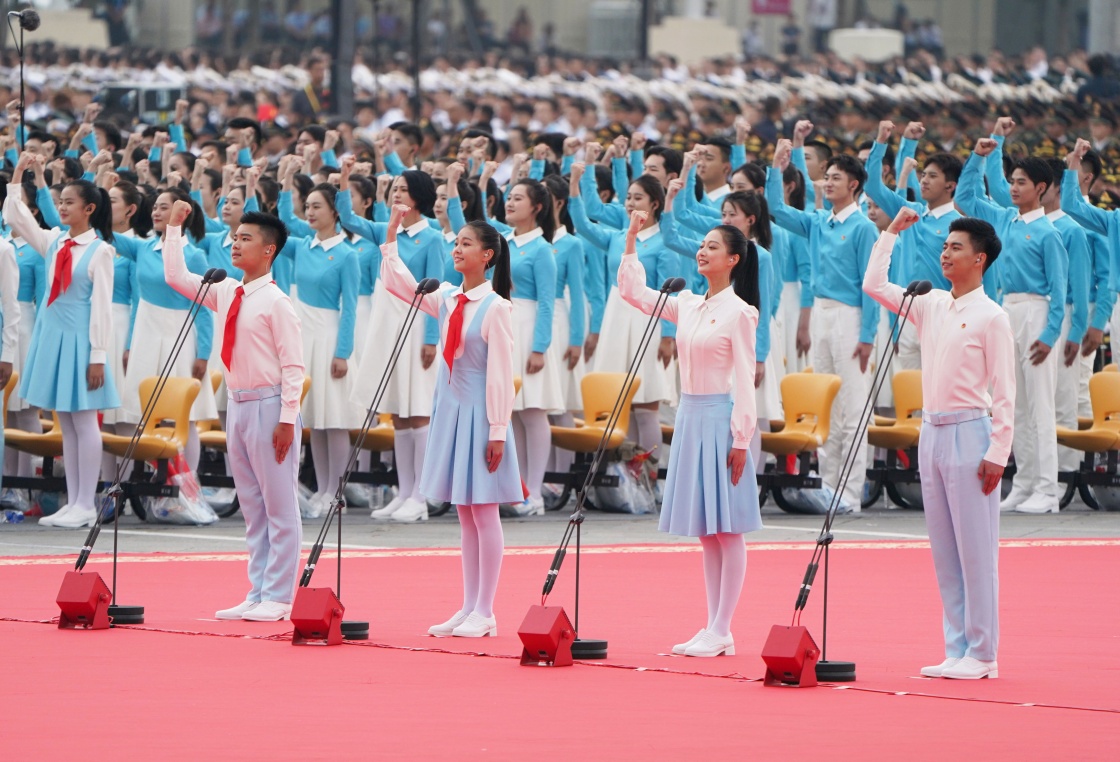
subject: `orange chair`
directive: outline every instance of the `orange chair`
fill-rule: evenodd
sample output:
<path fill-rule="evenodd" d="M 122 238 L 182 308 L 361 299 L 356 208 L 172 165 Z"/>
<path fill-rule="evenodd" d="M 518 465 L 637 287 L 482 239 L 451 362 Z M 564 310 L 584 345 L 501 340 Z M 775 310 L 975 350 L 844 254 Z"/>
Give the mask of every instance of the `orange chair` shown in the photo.
<path fill-rule="evenodd" d="M 18 451 L 23 452 L 43 458 L 42 477 L 30 477 L 8 476 L 4 478 L 5 487 L 15 489 L 34 489 L 57 492 L 66 490 L 64 478 L 54 476 L 54 459 L 63 457 L 62 432 L 57 415 L 52 413 L 49 425 L 44 426 L 44 432 L 29 432 L 12 428 L 4 428 L 4 445 Z M 0 424 L 6 419 L 9 400 L 18 383 L 18 374 L 13 373 L 3 390 Z"/>
<path fill-rule="evenodd" d="M 1085 457 L 1078 471 L 1059 473 L 1059 481 L 1067 484 L 1067 489 L 1059 502 L 1062 509 L 1070 503 L 1075 491 L 1081 494 L 1083 500 L 1093 510 L 1100 506 L 1089 488 L 1093 486 L 1112 487 L 1120 476 L 1118 465 L 1120 461 L 1120 374 L 1106 366 L 1103 371 L 1092 375 L 1088 383 L 1093 414 L 1091 427 L 1075 430 L 1063 427 L 1057 427 L 1057 439 L 1059 444 L 1084 452 Z M 1103 459 L 1103 469 L 1098 470 L 1098 462 Z"/>
<path fill-rule="evenodd" d="M 777 503 L 784 507 L 783 488 L 820 488 L 822 479 L 810 475 L 813 454 L 827 441 L 830 432 L 831 406 L 841 384 L 840 376 L 805 371 L 786 375 L 781 382 L 781 391 L 784 420 L 771 422 L 771 432 L 761 432 L 761 450 L 776 456 L 777 465 L 773 468 L 769 467 L 757 478 L 761 494 L 771 489 Z"/>

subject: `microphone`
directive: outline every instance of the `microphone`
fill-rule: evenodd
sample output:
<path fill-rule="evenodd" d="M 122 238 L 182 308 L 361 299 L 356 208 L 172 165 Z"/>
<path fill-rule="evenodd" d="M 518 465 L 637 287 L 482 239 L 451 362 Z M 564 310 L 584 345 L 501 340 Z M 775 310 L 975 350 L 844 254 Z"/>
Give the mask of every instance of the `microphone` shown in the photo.
<path fill-rule="evenodd" d="M 440 284 L 439 280 L 432 278 L 424 278 L 417 285 L 415 292 L 418 295 L 431 293 L 438 289 Z"/>
<path fill-rule="evenodd" d="M 677 293 L 684 289 L 686 282 L 683 278 L 677 277 L 672 277 L 665 280 L 660 290 L 663 293 Z"/>
<path fill-rule="evenodd" d="M 214 276 L 218 268 L 211 267 L 203 274 L 202 279 L 203 284 L 211 282 L 211 280 Z"/>
<path fill-rule="evenodd" d="M 916 284 L 916 286 L 913 291 L 913 295 L 917 296 L 929 293 L 934 288 L 930 280 L 922 280 Z"/>
<path fill-rule="evenodd" d="M 913 296 L 920 283 L 918 280 L 912 280 L 906 288 L 903 294 L 904 297 Z"/>
<path fill-rule="evenodd" d="M 21 12 L 11 11 L 7 13 L 8 17 L 15 17 L 19 19 L 20 26 L 23 30 L 30 31 L 34 31 L 40 27 L 41 23 L 41 16 L 36 10 L 28 9 Z"/>
<path fill-rule="evenodd" d="M 216 268 L 210 278 L 209 283 L 213 285 L 224 281 L 227 277 L 227 271 L 221 268 Z"/>

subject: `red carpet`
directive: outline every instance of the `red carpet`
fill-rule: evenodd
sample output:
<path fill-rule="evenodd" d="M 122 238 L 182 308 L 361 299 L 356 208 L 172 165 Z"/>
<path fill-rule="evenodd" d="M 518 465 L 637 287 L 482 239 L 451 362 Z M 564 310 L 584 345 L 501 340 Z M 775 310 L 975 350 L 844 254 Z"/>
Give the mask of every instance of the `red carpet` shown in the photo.
<path fill-rule="evenodd" d="M 582 635 L 610 640 L 610 660 L 566 669 L 520 668 L 512 658 L 521 650 L 515 631 L 528 606 L 538 600 L 552 549 L 513 549 L 506 558 L 497 608 L 501 636 L 492 640 L 429 639 L 423 632 L 458 608 L 459 560 L 447 551 L 358 552 L 345 560 L 343 590 L 348 619 L 371 620 L 371 641 L 332 648 L 297 648 L 267 637 L 287 635 L 289 624 L 215 623 L 213 610 L 236 602 L 245 591 L 243 556 L 232 554 L 126 557 L 120 570 L 119 603 L 147 606 L 146 625 L 98 632 L 61 631 L 40 622 L 58 614 L 53 602 L 68 558 L 0 559 L 0 638 L 5 656 L 0 682 L 9 707 L 19 707 L 0 734 L 0 759 L 72 756 L 177 759 L 322 759 L 339 756 L 425 759 L 450 754 L 467 758 L 693 758 L 716 755 L 805 758 L 818 751 L 838 758 L 944 759 L 946 751 L 967 751 L 998 759 L 1110 759 L 1120 736 L 1120 610 L 1106 584 L 1120 574 L 1120 540 L 1011 542 L 1001 552 L 1002 624 L 999 680 L 960 682 L 914 678 L 919 666 L 941 659 L 940 614 L 928 550 L 919 543 L 837 543 L 833 555 L 829 656 L 857 662 L 859 681 L 844 688 L 770 689 L 751 681 L 762 676 L 761 645 L 771 624 L 787 624 L 809 551 L 806 544 L 751 546 L 746 590 L 734 625 L 738 656 L 704 660 L 659 655 L 694 632 L 705 618 L 699 555 L 694 546 L 592 548 L 583 557 Z M 569 557 L 551 601 L 570 607 L 575 559 Z M 803 621 L 820 641 L 819 585 Z M 314 584 L 334 584 L 334 563 L 321 563 Z M 100 557 L 87 568 L 111 577 Z M 494 658 L 463 657 L 476 649 Z"/>

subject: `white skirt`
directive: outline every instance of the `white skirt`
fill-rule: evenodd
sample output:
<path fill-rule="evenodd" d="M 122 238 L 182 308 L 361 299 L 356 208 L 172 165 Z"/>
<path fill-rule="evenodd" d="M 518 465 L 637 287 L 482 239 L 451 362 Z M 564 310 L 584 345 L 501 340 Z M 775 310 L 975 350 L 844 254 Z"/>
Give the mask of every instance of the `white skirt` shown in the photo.
<path fill-rule="evenodd" d="M 20 311 L 19 342 L 16 355 L 13 359 L 12 372 L 21 375 L 31 343 L 36 315 L 36 305 L 32 302 L 19 302 Z M 18 383 L 9 398 L 8 411 L 16 412 L 32 408 L 19 394 L 19 386 Z"/>
<path fill-rule="evenodd" d="M 175 339 L 178 335 L 186 314 L 185 310 L 163 308 L 141 299 L 134 326 L 128 366 L 120 393 L 122 405 L 117 422 L 138 423 L 142 412 L 138 387 L 143 379 L 158 376 L 171 353 Z M 204 379 L 190 415 L 190 421 L 212 420 L 218 418 L 215 397 L 209 379 Z M 170 376 L 190 378 L 197 351 L 197 329 L 193 324 L 188 333 L 184 346 L 171 370 Z M 215 332 L 222 330 L 216 324 Z"/>
<path fill-rule="evenodd" d="M 607 300 L 598 344 L 592 360 L 595 372 L 626 373 L 638 349 L 642 335 L 649 317 L 636 308 L 623 301 L 616 288 L 612 286 Z M 640 384 L 633 398 L 634 403 L 666 402 L 676 404 L 669 372 L 658 360 L 657 355 L 661 334 L 659 328 L 654 328 L 654 334 L 638 367 L 637 374 Z"/>
<path fill-rule="evenodd" d="M 358 295 L 353 343 L 354 349 L 351 358 L 351 363 L 355 371 L 360 367 L 361 357 L 366 345 L 371 326 L 372 304 L 372 295 Z M 368 408 L 368 401 L 364 407 Z"/>
<path fill-rule="evenodd" d="M 390 377 L 378 413 L 408 417 L 431 417 L 439 361 L 438 356 L 428 369 L 422 368 L 421 349 L 424 343 L 424 329 L 427 316 L 421 312 L 416 318 L 406 339 L 395 369 Z M 368 409 L 389 361 L 394 342 L 409 308 L 407 303 L 388 292 L 380 278 L 375 286 L 368 332 L 358 368 L 358 376 L 354 379 L 351 400 L 362 410 Z"/>
<path fill-rule="evenodd" d="M 553 318 L 553 337 L 545 363 L 552 364 L 557 368 L 564 410 L 582 413 L 583 407 L 581 389 L 581 381 L 586 372 L 582 345 L 580 349 L 580 358 L 574 369 L 569 370 L 563 356 L 569 346 L 570 334 L 570 311 L 566 298 L 555 299 Z"/>
<path fill-rule="evenodd" d="M 522 386 L 514 401 L 513 410 L 540 409 L 547 411 L 559 411 L 565 409 L 565 399 L 560 380 L 560 363 L 555 361 L 551 347 L 555 345 L 554 340 L 545 354 L 544 368 L 534 374 L 529 374 L 525 369 L 532 350 L 538 305 L 537 300 L 513 298 L 512 303 L 513 308 L 514 358 L 514 373 L 522 377 Z M 567 339 L 565 335 L 563 346 L 567 347 Z M 555 318 L 553 324 L 553 334 L 555 337 Z"/>
<path fill-rule="evenodd" d="M 117 389 L 123 389 L 125 375 L 123 363 L 123 354 L 128 348 L 127 342 L 131 316 L 130 305 L 113 303 L 111 308 L 112 324 L 112 341 L 106 366 L 106 371 L 112 374 Z M 102 411 L 102 421 L 106 424 L 126 423 L 123 407 Z"/>
<path fill-rule="evenodd" d="M 776 322 L 771 320 L 771 347 L 768 357 L 764 364 L 765 369 L 763 382 L 756 390 L 756 399 L 757 419 L 762 420 L 780 419 L 784 418 L 780 397 L 780 384 L 782 364 L 778 358 L 781 353 L 781 331 L 776 326 Z"/>
<path fill-rule="evenodd" d="M 350 429 L 358 427 L 362 419 L 351 399 L 356 369 L 348 361 L 348 373 L 340 379 L 331 378 L 331 367 L 337 343 L 340 320 L 340 311 L 331 309 L 313 307 L 297 300 L 295 307 L 301 323 L 305 371 L 312 380 L 308 393 L 301 406 L 300 412 L 304 427 L 311 429 Z"/>

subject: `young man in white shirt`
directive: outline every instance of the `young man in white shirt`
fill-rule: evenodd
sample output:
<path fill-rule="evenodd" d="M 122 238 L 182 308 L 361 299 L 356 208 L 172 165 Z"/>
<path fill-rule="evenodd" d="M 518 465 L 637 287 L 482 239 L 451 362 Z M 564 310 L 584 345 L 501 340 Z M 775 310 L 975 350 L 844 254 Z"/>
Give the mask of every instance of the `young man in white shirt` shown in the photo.
<path fill-rule="evenodd" d="M 913 301 L 907 319 L 916 326 L 922 353 L 923 421 L 919 450 L 924 510 L 944 610 L 945 660 L 939 665 L 921 668 L 922 676 L 961 679 L 998 678 L 998 587 L 999 487 L 1012 446 L 1016 387 L 1015 341 L 1008 314 L 985 294 L 982 277 L 1003 248 L 991 224 L 971 217 L 953 221 L 941 255 L 942 273 L 952 286 L 950 291 L 937 289 Z M 899 235 L 921 219 L 915 210 L 903 207 L 874 246 L 864 280 L 863 290 L 888 309 L 899 312 L 904 289 L 888 281 L 891 254 Z"/>
<path fill-rule="evenodd" d="M 216 313 L 216 325 L 224 327 L 222 355 L 229 397 L 226 423 L 228 456 L 242 512 L 246 520 L 251 590 L 242 604 L 216 612 L 217 619 L 241 619 L 253 621 L 279 621 L 289 617 L 299 569 L 302 529 L 297 500 L 299 449 L 296 433 L 302 429 L 299 411 L 304 375 L 301 328 L 291 300 L 271 280 L 271 264 L 287 240 L 287 230 L 277 217 L 257 212 L 246 213 L 233 237 L 232 263 L 245 273 L 243 282 L 228 278 L 208 290 L 202 304 Z M 190 215 L 190 204 L 176 202 L 169 220 L 163 252 L 165 279 L 174 289 L 192 299 L 198 291 L 202 277 L 187 271 L 183 254 L 184 242 L 181 227 Z"/>

